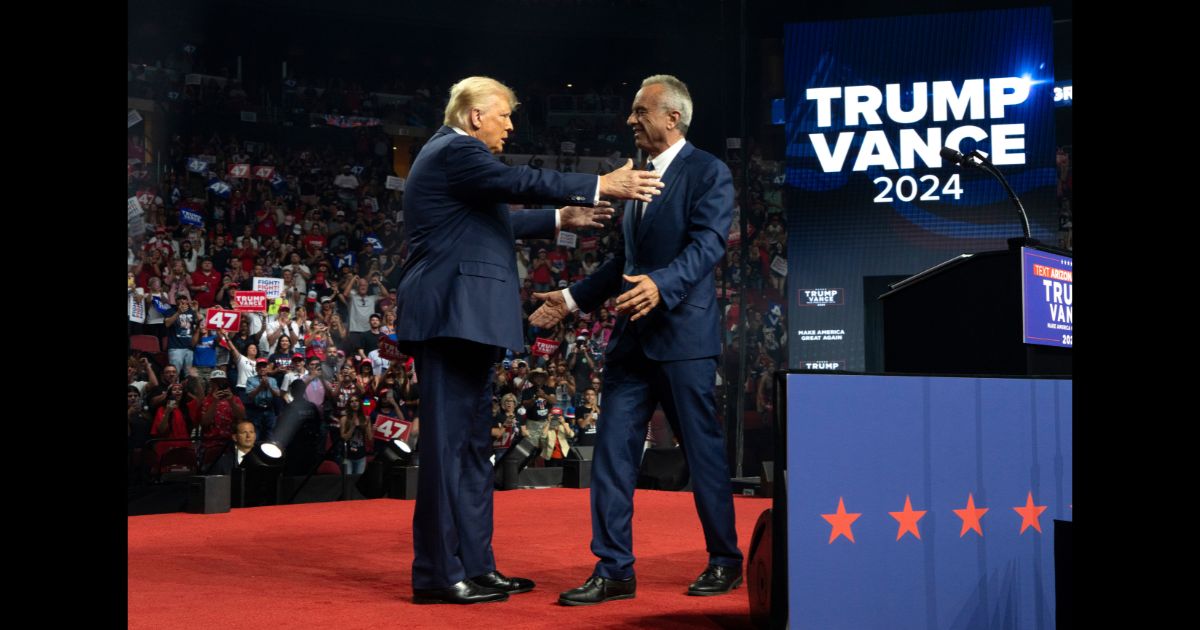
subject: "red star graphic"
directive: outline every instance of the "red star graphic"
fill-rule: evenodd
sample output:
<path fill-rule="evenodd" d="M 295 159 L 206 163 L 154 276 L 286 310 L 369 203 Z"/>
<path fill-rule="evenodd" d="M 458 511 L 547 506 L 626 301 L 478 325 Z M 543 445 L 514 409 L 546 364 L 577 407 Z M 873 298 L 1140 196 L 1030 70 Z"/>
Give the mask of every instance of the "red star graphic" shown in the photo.
<path fill-rule="evenodd" d="M 833 514 L 822 514 L 821 516 L 832 525 L 832 528 L 829 540 L 830 545 L 837 537 L 843 535 L 850 540 L 851 543 L 855 543 L 851 527 L 851 524 L 862 515 L 859 513 L 846 513 L 843 500 L 840 496 L 837 511 Z"/>
<path fill-rule="evenodd" d="M 1040 533 L 1042 532 L 1038 518 L 1040 514 L 1046 510 L 1048 506 L 1035 506 L 1032 496 L 1032 492 L 1028 493 L 1026 505 L 1012 508 L 1023 517 L 1020 532 L 1022 535 L 1030 525 Z"/>
<path fill-rule="evenodd" d="M 988 508 L 976 508 L 973 499 L 973 494 L 969 493 L 967 505 L 965 509 L 961 509 L 951 510 L 964 522 L 960 533 L 960 537 L 964 536 L 968 530 L 975 530 L 981 537 L 983 536 L 981 528 L 980 519 L 988 510 Z"/>
<path fill-rule="evenodd" d="M 897 535 L 896 540 L 900 540 L 905 533 L 910 533 L 919 540 L 921 537 L 917 523 L 926 513 L 926 511 L 913 511 L 909 495 L 906 495 L 906 499 L 903 511 L 899 512 L 889 512 L 890 515 L 897 520 L 900 524 Z"/>

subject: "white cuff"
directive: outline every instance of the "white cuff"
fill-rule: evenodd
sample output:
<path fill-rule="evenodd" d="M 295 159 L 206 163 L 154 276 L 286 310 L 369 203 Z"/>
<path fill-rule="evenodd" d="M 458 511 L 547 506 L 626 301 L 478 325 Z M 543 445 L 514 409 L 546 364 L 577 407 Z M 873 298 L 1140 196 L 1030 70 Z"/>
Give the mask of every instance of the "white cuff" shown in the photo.
<path fill-rule="evenodd" d="M 555 228 L 556 232 L 560 230 L 561 222 L 561 214 L 560 209 L 555 209 Z"/>
<path fill-rule="evenodd" d="M 600 178 L 598 175 L 596 185 L 595 192 L 593 196 L 593 205 L 597 205 L 600 200 Z"/>
<path fill-rule="evenodd" d="M 565 288 L 562 293 L 564 300 L 570 312 L 577 312 L 579 308 L 576 303 L 571 294 L 569 288 Z"/>

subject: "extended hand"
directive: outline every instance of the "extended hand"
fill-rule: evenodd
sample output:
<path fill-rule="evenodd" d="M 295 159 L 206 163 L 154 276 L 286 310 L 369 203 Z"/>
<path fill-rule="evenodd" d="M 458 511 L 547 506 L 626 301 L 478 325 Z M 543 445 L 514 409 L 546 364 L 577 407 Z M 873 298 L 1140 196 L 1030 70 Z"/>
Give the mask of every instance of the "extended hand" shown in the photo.
<path fill-rule="evenodd" d="M 630 158 L 625 165 L 620 168 L 600 177 L 600 195 L 605 196 L 650 202 L 654 195 L 661 194 L 661 190 L 665 184 L 661 183 L 658 172 L 639 170 L 633 170 L 633 162 Z"/>
<path fill-rule="evenodd" d="M 540 328 L 549 328 L 560 322 L 569 312 L 562 290 L 544 293 L 533 293 L 532 297 L 537 300 L 544 300 L 544 303 L 528 318 L 531 324 Z"/>
<path fill-rule="evenodd" d="M 611 219 L 614 213 L 609 201 L 600 201 L 596 207 L 566 206 L 558 209 L 560 216 L 560 228 L 567 230 L 589 228 L 602 228 L 606 226 L 599 221 L 607 221 Z"/>
<path fill-rule="evenodd" d="M 648 275 L 638 275 L 634 276 L 622 275 L 625 280 L 634 284 L 632 288 L 617 297 L 616 307 L 619 312 L 632 312 L 631 322 L 643 317 L 659 304 L 661 300 L 658 287 Z"/>

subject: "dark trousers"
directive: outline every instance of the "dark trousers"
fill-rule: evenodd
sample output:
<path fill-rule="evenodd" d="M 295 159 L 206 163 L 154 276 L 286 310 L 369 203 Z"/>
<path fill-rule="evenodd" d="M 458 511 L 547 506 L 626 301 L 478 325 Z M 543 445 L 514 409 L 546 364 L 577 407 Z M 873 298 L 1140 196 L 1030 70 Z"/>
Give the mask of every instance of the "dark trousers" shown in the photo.
<path fill-rule="evenodd" d="M 714 389 L 717 358 L 657 362 L 646 357 L 632 331 L 625 333 L 607 360 L 603 385 L 603 405 L 597 429 L 590 491 L 593 535 L 590 549 L 599 558 L 594 573 L 610 579 L 626 579 L 634 574 L 632 540 L 633 498 L 648 422 L 660 402 L 671 427 L 680 440 L 689 468 L 695 504 L 704 532 L 710 564 L 740 566 L 744 558 L 737 545 L 731 484 L 726 461 L 723 433 L 716 417 Z"/>
<path fill-rule="evenodd" d="M 414 589 L 446 588 L 459 581 L 496 570 L 491 544 L 493 525 L 493 468 L 489 458 L 492 452 L 491 380 L 498 351 L 496 347 L 458 339 L 436 339 L 412 344 L 421 391 L 421 412 L 420 471 L 413 525 L 415 555 L 412 569 Z"/>

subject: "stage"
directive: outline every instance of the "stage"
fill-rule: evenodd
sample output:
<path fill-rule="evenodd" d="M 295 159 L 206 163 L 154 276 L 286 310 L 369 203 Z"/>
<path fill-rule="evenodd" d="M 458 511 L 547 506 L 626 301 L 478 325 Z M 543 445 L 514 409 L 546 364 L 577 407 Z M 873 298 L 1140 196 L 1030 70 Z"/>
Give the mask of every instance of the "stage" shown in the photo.
<path fill-rule="evenodd" d="M 507 602 L 466 606 L 416 605 L 411 603 L 412 501 L 381 499 L 235 509 L 225 514 L 163 514 L 128 517 L 128 611 L 130 628 L 197 627 L 220 628 L 252 627 L 295 628 L 328 627 L 367 628 L 572 628 L 576 627 L 751 628 L 746 585 L 725 596 L 687 597 L 686 587 L 705 567 L 707 556 L 691 493 L 638 490 L 635 494 L 634 534 L 638 585 L 637 598 L 587 607 L 562 607 L 556 603 L 558 592 L 579 586 L 590 574 L 595 558 L 590 552 L 590 516 L 587 489 L 551 489 L 496 492 L 494 548 L 499 570 L 511 576 L 529 577 L 538 583 L 534 592 L 513 596 Z M 734 496 L 739 546 L 746 555 L 755 521 L 770 504 L 770 499 Z"/>

